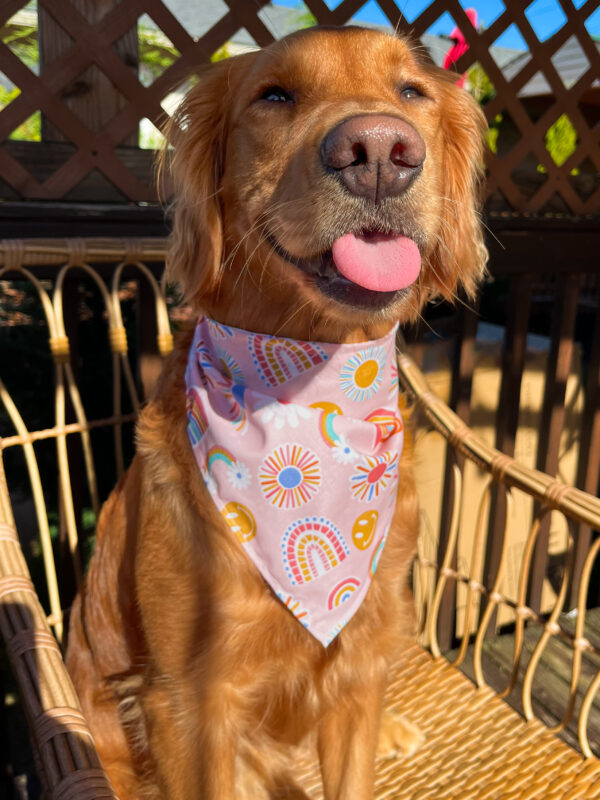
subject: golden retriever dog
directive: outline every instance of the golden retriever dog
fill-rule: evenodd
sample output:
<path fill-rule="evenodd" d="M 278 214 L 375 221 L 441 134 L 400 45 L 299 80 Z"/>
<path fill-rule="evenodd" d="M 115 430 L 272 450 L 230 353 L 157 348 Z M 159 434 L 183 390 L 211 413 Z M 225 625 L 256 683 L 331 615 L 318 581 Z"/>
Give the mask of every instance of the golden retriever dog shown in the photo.
<path fill-rule="evenodd" d="M 327 647 L 305 629 L 264 580 L 212 500 L 192 452 L 186 426 L 185 372 L 192 335 L 183 334 L 139 420 L 135 460 L 104 506 L 98 525 L 97 546 L 84 587 L 72 609 L 67 662 L 104 764 L 121 799 L 230 800 L 240 797 L 306 797 L 294 784 L 290 747 L 311 738 L 316 745 L 326 800 L 365 800 L 372 797 L 378 735 L 383 749 L 412 751 L 420 734 L 400 717 L 382 717 L 382 700 L 389 670 L 415 632 L 408 575 L 418 533 L 418 510 L 407 442 L 399 462 L 396 507 L 378 568 L 359 609 Z M 227 327 L 318 343 L 363 343 L 385 336 L 398 324 L 414 320 L 428 298 L 472 293 L 486 266 L 477 199 L 482 176 L 484 117 L 476 103 L 407 39 L 355 27 L 339 29 L 315 28 L 293 34 L 267 48 L 210 65 L 184 101 L 169 129 L 175 208 L 167 275 L 179 284 L 193 310 Z M 370 244 L 384 255 L 367 259 Z"/>

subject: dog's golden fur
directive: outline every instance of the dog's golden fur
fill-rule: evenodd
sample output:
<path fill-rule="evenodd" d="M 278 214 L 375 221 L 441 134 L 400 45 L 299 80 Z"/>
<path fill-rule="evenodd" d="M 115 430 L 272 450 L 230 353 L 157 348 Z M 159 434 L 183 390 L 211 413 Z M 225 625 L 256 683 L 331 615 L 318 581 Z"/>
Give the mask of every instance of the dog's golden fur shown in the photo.
<path fill-rule="evenodd" d="M 243 55 L 211 66 L 183 103 L 169 133 L 176 146 L 171 166 L 177 203 L 167 274 L 179 283 L 192 307 L 222 322 L 251 330 L 319 341 L 359 341 L 384 335 L 397 320 L 412 320 L 431 295 L 453 296 L 460 284 L 470 293 L 484 269 L 485 256 L 477 213 L 476 193 L 481 171 L 483 118 L 476 104 L 403 39 L 351 27 L 341 30 L 317 29 L 296 34 L 260 52 Z M 105 765 L 121 799 L 228 800 L 241 796 L 240 769 L 252 768 L 271 797 L 303 797 L 287 773 L 289 747 L 315 731 L 326 800 L 364 800 L 372 796 L 375 747 L 388 666 L 414 627 L 407 578 L 419 526 L 408 444 L 401 460 L 397 509 L 378 571 L 360 611 L 327 649 L 310 636 L 273 594 L 223 522 L 202 481 L 189 444 L 186 429 L 184 373 L 190 338 L 186 333 L 167 362 L 153 396 L 140 417 L 137 457 L 103 508 L 98 525 L 97 545 L 85 586 L 73 608 L 67 661 Z M 269 235 L 298 259 L 329 249 L 333 240 L 349 230 L 394 230 L 399 226 L 419 244 L 423 266 L 417 283 L 374 312 L 352 307 L 322 294 L 307 274 L 281 257 L 270 244 Z M 352 114 L 392 114 L 410 122 L 424 140 L 427 154 L 421 173 L 405 193 L 377 204 L 353 198 L 321 168 L 318 147 L 329 129 Z M 416 734 L 396 720 L 386 726 L 387 744 L 410 746 Z M 263 96 L 269 86 L 283 87 L 294 102 L 270 103 Z M 403 84 L 418 87 L 418 97 L 406 97 L 398 90 Z"/>

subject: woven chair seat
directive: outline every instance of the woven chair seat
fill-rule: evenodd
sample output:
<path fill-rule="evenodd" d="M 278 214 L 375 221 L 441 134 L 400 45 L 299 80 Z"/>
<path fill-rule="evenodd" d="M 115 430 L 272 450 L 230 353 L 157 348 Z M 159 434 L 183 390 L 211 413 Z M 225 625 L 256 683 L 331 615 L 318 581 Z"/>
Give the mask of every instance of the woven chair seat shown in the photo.
<path fill-rule="evenodd" d="M 386 707 L 401 714 L 420 728 L 426 738 L 424 745 L 412 756 L 377 761 L 375 797 L 379 800 L 510 800 L 567 800 L 600 798 L 600 762 L 595 759 L 585 760 L 537 720 L 526 721 L 487 687 L 478 688 L 465 676 L 444 659 L 433 659 L 427 651 L 415 646 L 395 671 L 386 698 Z M 314 766 L 296 777 L 313 800 L 323 800 L 318 767 Z"/>

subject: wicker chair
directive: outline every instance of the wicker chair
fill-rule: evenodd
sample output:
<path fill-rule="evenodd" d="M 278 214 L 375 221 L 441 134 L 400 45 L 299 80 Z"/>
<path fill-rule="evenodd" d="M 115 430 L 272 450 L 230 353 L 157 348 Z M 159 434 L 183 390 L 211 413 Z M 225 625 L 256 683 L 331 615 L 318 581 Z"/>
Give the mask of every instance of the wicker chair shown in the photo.
<path fill-rule="evenodd" d="M 439 565 L 422 547 L 414 573 L 424 646 L 415 645 L 394 671 L 386 703 L 420 726 L 427 740 L 415 755 L 377 763 L 377 798 L 482 800 L 600 798 L 600 765 L 587 729 L 600 685 L 600 646 L 585 637 L 586 602 L 593 567 L 600 549 L 600 538 L 592 544 L 583 566 L 575 625 L 564 626 L 561 615 L 570 578 L 567 567 L 550 614 L 540 615 L 526 605 L 527 585 L 540 520 L 551 511 L 563 514 L 573 532 L 578 524 L 600 529 L 600 501 L 544 474 L 522 466 L 485 444 L 432 392 L 410 356 L 399 353 L 399 380 L 433 427 L 459 455 L 452 479 L 453 508 L 444 534 L 445 551 Z M 28 280 L 42 303 L 54 367 L 55 425 L 29 431 L 4 384 L 0 382 L 0 397 L 15 431 L 0 441 L 0 624 L 28 720 L 38 770 L 47 798 L 114 798 L 62 660 L 63 613 L 44 494 L 35 452 L 37 442 L 55 440 L 59 470 L 59 525 L 74 559 L 76 581 L 81 580 L 76 505 L 71 487 L 68 436 L 81 439 L 82 463 L 92 509 L 98 511 L 98 489 L 91 443 L 95 428 L 112 429 L 117 475 L 124 467 L 122 427 L 133 419 L 140 404 L 127 353 L 128 344 L 120 309 L 119 288 L 123 274 L 137 274 L 150 285 L 155 301 L 159 354 L 166 355 L 172 346 L 166 305 L 149 263 L 164 259 L 165 240 L 5 241 L 0 248 L 0 280 Z M 71 269 L 81 269 L 97 285 L 105 308 L 113 365 L 113 412 L 102 419 L 87 419 L 72 366 L 63 317 L 63 288 Z M 485 521 L 492 486 L 503 494 L 509 506 L 516 492 L 534 497 L 537 511 L 523 548 L 517 596 L 504 596 L 502 580 L 507 558 L 506 531 L 493 585 L 481 584 L 481 562 L 487 529 Z M 28 571 L 15 526 L 3 464 L 6 451 L 10 448 L 23 448 L 43 553 L 50 614 L 45 613 Z M 562 717 L 552 731 L 536 718 L 532 687 L 544 652 L 555 638 L 567 643 L 572 654 L 570 686 Z M 461 534 L 461 468 L 466 458 L 489 476 L 480 501 L 480 514 L 469 567 L 462 571 L 456 565 L 456 550 Z M 495 692 L 486 682 L 485 644 L 501 607 L 515 618 L 511 675 L 505 688 Z M 459 584 L 465 594 L 463 637 L 453 664 L 442 656 L 438 642 L 438 613 Z M 317 766 L 299 759 L 297 778 L 311 797 L 322 797 Z M 523 717 L 504 701 L 516 684 L 521 667 Z M 577 715 L 578 751 L 556 735 L 573 721 Z M 524 633 L 538 630 L 531 657 L 524 659 Z M 473 683 L 457 666 L 468 661 L 472 664 Z M 123 412 L 123 393 L 129 396 L 127 413 Z M 582 663 L 596 665 L 592 674 Z M 74 420 L 67 422 L 68 407 Z"/>

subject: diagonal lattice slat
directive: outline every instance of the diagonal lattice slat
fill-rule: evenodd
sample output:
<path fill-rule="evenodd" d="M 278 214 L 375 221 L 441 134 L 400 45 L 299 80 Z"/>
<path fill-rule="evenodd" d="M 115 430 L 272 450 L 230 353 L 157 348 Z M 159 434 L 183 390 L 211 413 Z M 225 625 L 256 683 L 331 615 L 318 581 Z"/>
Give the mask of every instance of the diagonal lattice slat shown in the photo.
<path fill-rule="evenodd" d="M 188 32 L 162 0 L 102 0 L 107 12 L 96 22 L 86 18 L 84 0 L 39 0 L 39 5 L 69 41 L 57 58 L 37 75 L 4 42 L 0 43 L 0 71 L 22 91 L 0 113 L 0 171 L 5 184 L 21 198 L 65 199 L 95 171 L 126 200 L 155 200 L 149 154 L 123 145 L 137 135 L 140 120 L 147 119 L 159 130 L 166 118 L 162 103 L 178 87 L 185 87 L 186 81 L 243 28 L 260 47 L 274 40 L 259 14 L 267 0 L 229 0 L 221 18 L 198 36 Z M 454 66 L 462 74 L 479 65 L 493 86 L 492 96 L 486 98 L 486 114 L 492 125 L 501 114 L 511 135 L 501 149 L 488 153 L 488 189 L 492 203 L 516 212 L 541 213 L 558 206 L 575 215 L 597 215 L 600 211 L 600 184 L 593 172 L 600 173 L 600 128 L 595 110 L 600 104 L 600 50 L 585 24 L 600 5 L 600 0 L 588 0 L 577 9 L 569 0 L 556 0 L 566 20 L 561 28 L 543 42 L 539 40 L 527 15 L 531 0 L 511 1 L 486 30 L 475 30 L 459 0 L 436 0 L 424 8 L 410 23 L 402 16 L 401 0 L 377 0 L 392 30 L 422 38 L 442 15 L 449 14 L 470 47 Z M 135 71 L 119 54 L 114 44 L 133 30 L 142 15 L 147 14 L 160 34 L 167 38 L 176 52 L 170 65 L 148 85 L 143 85 Z M 122 98 L 114 114 L 96 132 L 65 98 L 69 86 L 93 64 Z M 55 142 L 12 142 L 8 135 L 38 111 L 70 145 L 58 160 Z M 343 0 L 332 9 L 324 0 L 306 0 L 305 4 L 321 25 L 346 25 L 367 4 L 365 0 Z M 515 26 L 529 50 L 529 59 L 523 58 L 518 71 L 509 74 L 496 62 L 497 40 Z M 576 134 L 576 147 L 558 164 L 547 144 L 548 130 L 565 115 Z M 583 67 L 572 85 L 564 83 L 560 65 L 561 47 L 576 49 Z M 538 73 L 548 85 L 544 97 L 536 97 L 535 115 L 525 88 Z M 25 4 L 24 0 L 5 0 L 0 15 L 0 23 L 5 25 Z M 37 158 L 47 151 L 50 174 L 38 177 L 32 169 L 33 147 Z M 577 174 L 584 164 L 589 187 L 586 191 L 578 191 Z M 525 173 L 537 164 L 537 179 L 532 181 Z M 503 122 L 499 129 L 499 141 L 503 142 Z M 439 46 L 450 48 L 450 39 Z M 197 3 L 201 15 L 202 0 Z"/>

